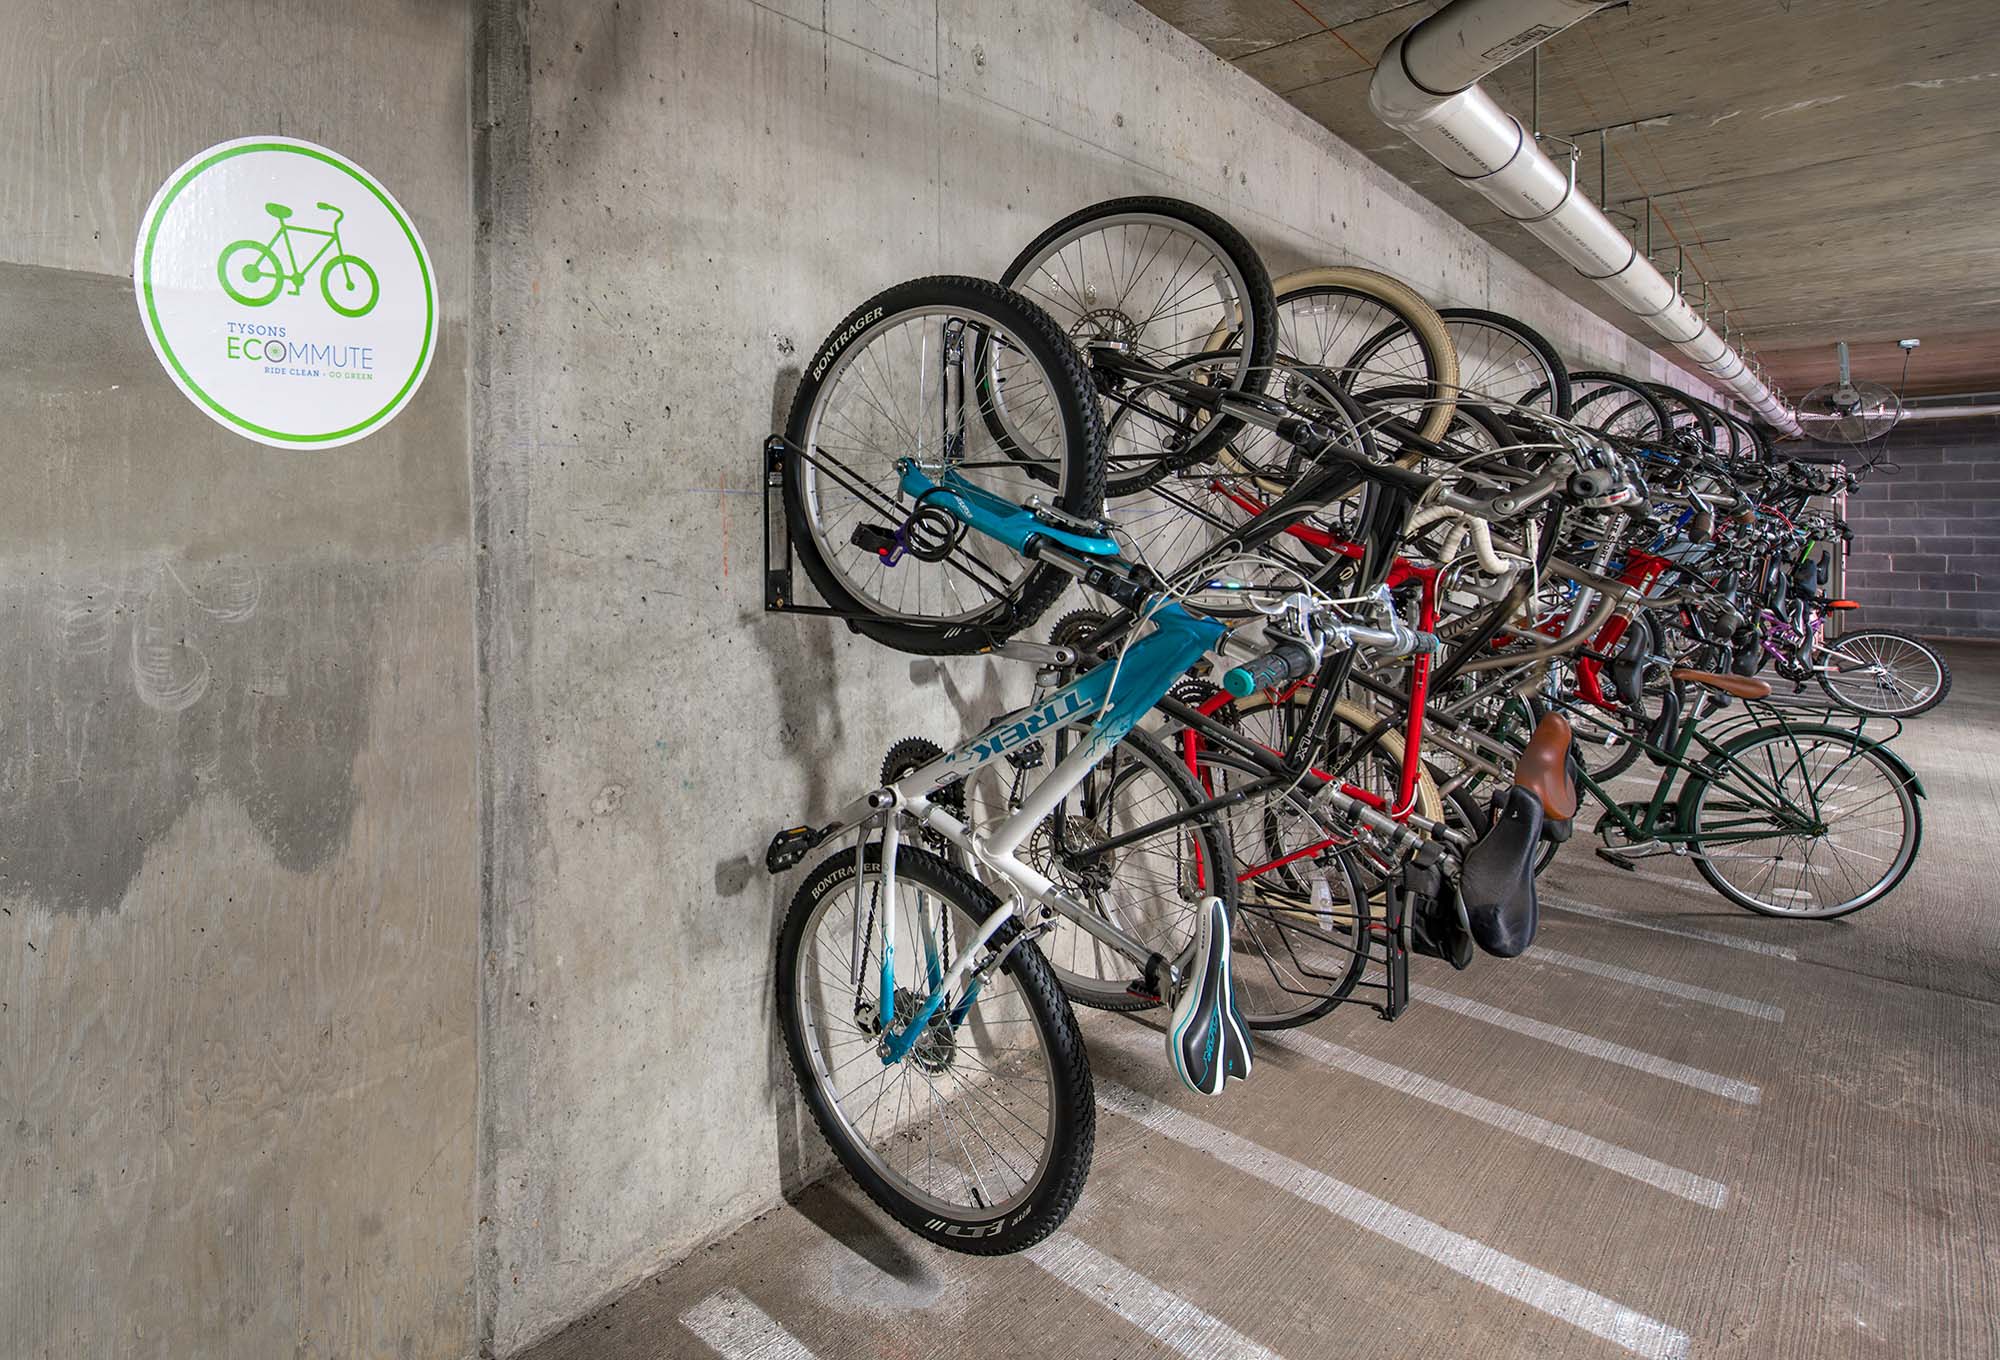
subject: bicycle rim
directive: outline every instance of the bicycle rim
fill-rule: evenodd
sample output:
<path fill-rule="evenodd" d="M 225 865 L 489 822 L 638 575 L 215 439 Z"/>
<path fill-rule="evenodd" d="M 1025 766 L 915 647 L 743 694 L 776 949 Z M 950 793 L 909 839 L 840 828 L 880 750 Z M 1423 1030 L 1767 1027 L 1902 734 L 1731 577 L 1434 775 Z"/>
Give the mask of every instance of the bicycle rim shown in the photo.
<path fill-rule="evenodd" d="M 1388 409 L 1407 418 L 1425 439 L 1437 440 L 1449 427 L 1460 380 L 1459 359 L 1440 315 L 1402 282 L 1372 270 L 1343 267 L 1300 270 L 1275 281 L 1278 298 L 1277 339 L 1280 354 L 1339 375 L 1347 390 L 1366 403 L 1374 389 L 1417 387 L 1431 395 L 1425 399 L 1392 402 Z"/>
<path fill-rule="evenodd" d="M 972 532 L 939 509 L 892 552 L 882 546 L 907 525 L 917 503 L 901 490 L 899 463 L 906 459 L 936 482 L 948 469 L 978 487 L 1019 503 L 1038 495 L 1078 514 L 1097 513 L 1094 454 L 1097 436 L 1078 373 L 1047 357 L 1059 341 L 1045 319 L 1046 337 L 1031 339 L 1032 312 L 1012 320 L 1005 314 L 1025 305 L 989 285 L 926 279 L 885 293 L 913 301 L 857 323 L 862 329 L 811 379 L 810 406 L 793 412 L 790 437 L 807 453 L 794 455 L 787 490 L 795 540 L 809 572 L 831 604 L 872 615 L 870 626 L 904 627 L 918 641 L 964 633 L 963 651 L 978 644 L 977 625 L 1017 628 L 1059 591 L 1061 582 L 997 541 Z M 1019 441 L 1005 450 L 976 409 L 995 389 L 1009 392 L 1009 428 Z"/>
<path fill-rule="evenodd" d="M 1203 224 L 1204 212 L 1166 201 L 1151 206 L 1142 200 L 1127 208 L 1114 201 L 1101 213 L 1087 209 L 1055 227 L 1012 264 L 1001 281 L 1041 306 L 1085 354 L 1096 344 L 1109 344 L 1163 369 L 1179 369 L 1186 380 L 1229 390 L 1261 391 L 1271 343 L 1259 330 L 1270 283 L 1246 243 L 1224 239 L 1235 234 L 1216 218 L 1214 231 Z M 1131 495 L 1171 468 L 1204 458 L 1237 427 L 1234 419 L 1212 422 L 1206 414 L 1177 400 L 1170 385 L 1104 395 L 1107 481 L 1111 496 Z M 1191 369 L 1188 361 L 1214 353 Z"/>
<path fill-rule="evenodd" d="M 1228 860 L 1228 848 L 1217 818 L 1209 816 L 1168 826 L 1101 856 L 1087 854 L 1096 845 L 1181 811 L 1200 800 L 1177 765 L 1152 737 L 1131 732 L 1030 836 L 1020 852 L 1023 859 L 1052 879 L 1064 894 L 1166 960 L 1179 960 L 1192 946 L 1199 901 L 1213 891 L 1233 905 L 1233 889 L 1213 877 Z M 1142 965 L 1073 922 L 1066 922 L 1042 942 L 1042 951 L 1065 994 L 1075 1003 L 1101 1009 L 1144 1009 L 1159 1002 L 1133 987 Z M 1018 772 L 1005 801 L 1015 803 L 1031 772 Z M 1053 751 L 1037 772 L 1056 763 Z"/>
<path fill-rule="evenodd" d="M 1458 356 L 1461 388 L 1466 395 L 1543 411 L 1567 420 L 1573 411 L 1571 387 L 1567 369 L 1549 342 L 1531 327 L 1500 314 L 1472 309 L 1444 309 L 1440 313 Z"/>
<path fill-rule="evenodd" d="M 954 1030 L 935 1019 L 904 1060 L 886 1066 L 877 1054 L 876 1006 L 880 991 L 879 923 L 882 882 L 879 873 L 848 877 L 813 903 L 802 929 L 790 976 L 798 1041 L 806 1059 L 800 1077 L 814 1084 L 839 1149 L 923 1211 L 951 1220 L 1000 1218 L 1032 1200 L 1055 1156 L 1058 1100 L 1056 1071 L 1040 1019 L 1013 972 L 1004 968 L 989 975 L 963 1025 Z M 927 932 L 944 968 L 978 923 L 975 911 L 923 870 L 921 856 L 907 852 L 897 882 L 897 924 L 892 955 L 896 1024 L 908 1022 L 930 991 Z"/>
<path fill-rule="evenodd" d="M 1931 708 L 1942 696 L 1946 672 L 1935 652 L 1917 641 L 1894 634 L 1862 631 L 1829 642 L 1824 667 L 1819 673 L 1819 684 L 1833 700 L 1855 711 L 1878 716 L 1912 716 Z"/>
<path fill-rule="evenodd" d="M 1850 734 L 1779 729 L 1752 733 L 1728 746 L 1730 763 L 1684 792 L 1684 827 L 1701 837 L 1693 845 L 1697 869 L 1719 891 L 1739 905 L 1766 915 L 1822 919 L 1843 915 L 1871 904 L 1892 889 L 1913 863 L 1920 838 L 1920 815 L 1914 795 L 1898 768 L 1870 743 L 1857 743 Z M 1789 828 L 1771 805 L 1774 790 L 1802 814 L 1816 817 L 1823 829 Z"/>

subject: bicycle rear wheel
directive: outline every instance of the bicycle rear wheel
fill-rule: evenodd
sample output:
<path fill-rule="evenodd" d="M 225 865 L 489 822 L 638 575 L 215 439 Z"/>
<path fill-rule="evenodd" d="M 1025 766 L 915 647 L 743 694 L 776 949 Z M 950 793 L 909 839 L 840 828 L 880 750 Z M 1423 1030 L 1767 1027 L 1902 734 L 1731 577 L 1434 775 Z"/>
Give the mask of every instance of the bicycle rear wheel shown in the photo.
<path fill-rule="evenodd" d="M 1692 847 L 1698 872 L 1726 898 L 1754 912 L 1770 916 L 1827 919 L 1847 915 L 1881 899 L 1901 881 L 1915 861 L 1922 835 L 1921 811 L 1906 771 L 1879 746 L 1838 728 L 1777 725 L 1755 729 L 1725 744 L 1727 760 L 1711 776 L 1692 775 L 1680 793 L 1681 831 L 1697 836 Z"/>
<path fill-rule="evenodd" d="M 1016 943 L 1020 927 L 1009 921 L 990 941 L 995 951 L 1015 946 L 975 995 L 954 994 L 903 1059 L 886 1065 L 878 1054 L 881 974 L 886 966 L 894 978 L 893 1025 L 913 1020 L 954 951 L 999 904 L 987 891 L 925 850 L 904 844 L 897 857 L 897 930 L 889 960 L 877 955 L 882 886 L 879 846 L 870 844 L 860 866 L 851 850 L 831 855 L 802 883 L 786 917 L 777 952 L 777 1011 L 793 1067 L 816 1122 L 843 1165 L 873 1200 L 911 1231 L 951 1250 L 984 1255 L 1017 1252 L 1044 1238 L 1066 1218 L 1081 1192 L 1093 1151 L 1095 1114 L 1090 1070 L 1073 1015 L 1033 941 Z M 949 1017 L 966 1006 L 961 1024 Z"/>
<path fill-rule="evenodd" d="M 1905 634 L 1881 629 L 1865 629 L 1845 634 L 1827 644 L 1826 666 L 1817 673 L 1818 683 L 1831 699 L 1849 710 L 1873 716 L 1905 718 L 1920 715 L 1936 707 L 1951 691 L 1951 672 L 1942 657 L 1932 646 Z"/>
<path fill-rule="evenodd" d="M 857 630 L 888 646 L 925 655 L 981 651 L 1033 622 L 1060 593 L 1069 578 L 965 527 L 936 506 L 923 508 L 901 488 L 902 468 L 910 465 L 937 482 L 948 472 L 1017 504 L 1039 496 L 1070 516 L 1092 518 L 1102 510 L 1102 434 L 1096 403 L 1080 360 L 1053 322 L 1029 302 L 983 279 L 942 276 L 902 283 L 870 299 L 840 324 L 805 371 L 787 423 L 784 495 L 791 541 L 810 580 L 829 605 L 855 616 Z M 1006 430 L 1007 448 L 992 432 Z"/>
<path fill-rule="evenodd" d="M 1192 946 L 1199 904 L 1213 892 L 1235 913 L 1236 885 L 1225 869 L 1232 861 L 1224 820 L 1214 812 L 1165 825 L 1108 853 L 1093 853 L 1100 844 L 1182 812 L 1203 800 L 1184 767 L 1148 734 L 1136 730 L 1128 734 L 1090 774 L 1031 834 L 1019 854 L 1076 902 L 1167 961 L 1180 961 Z M 1066 922 L 1044 941 L 1044 954 L 1059 985 L 1073 1003 L 1099 1009 L 1128 1011 L 1152 1008 L 1162 1001 L 1139 985 L 1140 964 L 1073 922 Z M 1036 766 L 1014 772 L 1003 810 L 1014 808 L 1035 774 L 1044 772 L 1065 753 L 1059 745 Z M 977 779 L 967 795 L 977 805 L 988 791 Z"/>
<path fill-rule="evenodd" d="M 1250 243 L 1222 217 L 1194 205 L 1161 196 L 1112 199 L 1075 212 L 1047 229 L 1017 256 L 1000 278 L 1051 314 L 1072 341 L 1087 351 L 1096 345 L 1164 370 L 1179 370 L 1178 381 L 1246 393 L 1262 392 L 1274 349 L 1272 285 L 1266 268 Z M 1176 394 L 1174 383 L 1132 384 L 1101 374 L 1105 421 L 1121 415 L 1107 451 L 1108 492 L 1113 498 L 1137 493 L 1168 473 L 1210 458 L 1242 425 L 1233 417 L 1211 418 L 1206 410 Z M 1191 367 L 1191 358 L 1212 356 Z"/>

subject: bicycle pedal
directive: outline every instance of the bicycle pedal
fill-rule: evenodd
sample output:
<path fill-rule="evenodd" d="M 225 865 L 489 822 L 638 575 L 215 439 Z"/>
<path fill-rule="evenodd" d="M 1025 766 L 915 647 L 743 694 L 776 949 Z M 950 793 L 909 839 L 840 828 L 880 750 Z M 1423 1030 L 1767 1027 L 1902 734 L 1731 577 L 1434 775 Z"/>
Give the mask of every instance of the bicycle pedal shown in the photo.
<path fill-rule="evenodd" d="M 767 850 L 766 859 L 767 870 L 772 873 L 779 873 L 797 866 L 809 853 L 826 839 L 825 831 L 809 826 L 801 826 L 781 831 L 774 836 Z"/>
<path fill-rule="evenodd" d="M 1628 872 L 1637 873 L 1637 865 L 1618 853 L 1607 848 L 1599 848 L 1595 850 L 1596 856 L 1613 866 Z"/>

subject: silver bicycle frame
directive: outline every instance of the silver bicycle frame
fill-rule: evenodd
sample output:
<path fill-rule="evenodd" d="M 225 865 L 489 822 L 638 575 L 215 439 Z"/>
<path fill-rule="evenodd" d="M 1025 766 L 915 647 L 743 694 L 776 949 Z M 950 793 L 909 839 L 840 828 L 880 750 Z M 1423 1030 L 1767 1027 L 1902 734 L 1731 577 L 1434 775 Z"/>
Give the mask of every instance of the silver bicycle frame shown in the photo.
<path fill-rule="evenodd" d="M 1178 618 L 1161 618 L 1162 627 L 1133 644 L 1119 660 L 1105 662 L 1027 708 L 1006 715 L 976 737 L 889 786 L 874 791 L 842 812 L 833 835 L 854 824 L 857 893 L 866 889 L 863 853 L 872 826 L 880 823 L 882 840 L 879 924 L 882 975 L 878 1005 L 887 1062 L 899 1060 L 932 1018 L 945 996 L 965 983 L 998 931 L 1021 915 L 1031 900 L 1067 918 L 1144 969 L 1154 965 L 1155 952 L 1060 890 L 1053 881 L 1015 853 L 1037 825 L 1081 784 L 1161 695 L 1217 640 L 1222 628 L 1171 606 Z M 895 868 L 903 816 L 914 820 L 965 851 L 975 864 L 1011 889 L 1010 895 L 963 946 L 941 977 L 934 979 L 925 1004 L 899 1034 L 891 1029 L 894 1012 L 893 944 L 897 897 Z M 1096 715 L 1093 731 L 1030 791 L 1019 807 L 985 832 L 976 831 L 934 804 L 929 796 L 949 783 L 965 779 L 1028 742 L 1047 738 Z M 861 913 L 856 911 L 849 983 L 861 989 L 866 945 Z M 936 957 L 941 916 L 923 922 L 927 952 Z M 1169 984 L 1178 982 L 1183 959 L 1165 960 Z"/>

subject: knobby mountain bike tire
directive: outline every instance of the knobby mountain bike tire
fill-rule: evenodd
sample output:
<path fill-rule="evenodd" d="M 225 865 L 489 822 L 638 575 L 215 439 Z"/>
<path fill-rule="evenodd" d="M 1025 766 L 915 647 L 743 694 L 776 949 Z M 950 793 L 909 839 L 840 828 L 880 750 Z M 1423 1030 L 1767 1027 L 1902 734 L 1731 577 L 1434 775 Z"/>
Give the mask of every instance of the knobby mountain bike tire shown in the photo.
<path fill-rule="evenodd" d="M 900 490 L 897 460 L 910 459 L 935 482 L 948 467 L 974 484 L 1021 504 L 1037 496 L 1071 517 L 1094 519 L 1103 509 L 1103 432 L 1096 399 L 1079 355 L 1052 320 L 1033 304 L 995 283 L 966 277 L 934 276 L 899 284 L 869 299 L 843 320 L 807 365 L 787 419 L 783 493 L 791 544 L 815 589 L 862 634 L 895 649 L 926 655 L 966 654 L 988 649 L 1033 622 L 1059 595 L 1070 578 L 966 528 L 934 506 L 916 522 L 917 504 Z M 910 542 L 894 561 L 881 546 L 905 528 Z M 990 432 L 996 422 L 1009 431 L 1015 447 L 1003 452 Z M 958 344 L 957 361 L 941 357 L 950 342 Z"/>
<path fill-rule="evenodd" d="M 942 1247 L 969 1254 L 995 1255 L 1024 1250 L 1057 1229 L 1075 1205 L 1090 1167 L 1096 1130 L 1093 1085 L 1084 1045 L 1068 1003 L 1033 940 L 1019 941 L 1019 922 L 1006 922 L 990 942 L 996 951 L 1013 947 L 958 1027 L 933 1021 L 903 1060 L 885 1066 L 876 1054 L 872 1015 L 879 959 L 865 958 L 858 997 L 849 976 L 852 921 L 830 925 L 828 959 L 816 946 L 820 926 L 851 897 L 858 916 L 870 891 L 880 894 L 880 845 L 869 844 L 859 866 L 851 848 L 829 856 L 799 885 L 777 942 L 777 1015 L 806 1105 L 840 1161 L 871 1199 L 911 1231 Z M 950 938 L 962 941 L 1000 905 L 990 892 L 926 850 L 904 843 L 897 856 L 901 923 L 907 925 L 922 894 L 956 917 Z M 892 962 L 897 979 L 895 1021 L 908 1022 L 928 994 L 922 944 L 898 939 Z M 1005 1133 L 984 1135 L 983 1119 Z"/>

